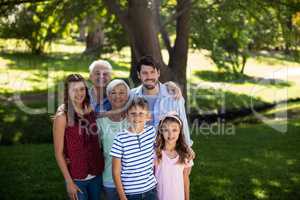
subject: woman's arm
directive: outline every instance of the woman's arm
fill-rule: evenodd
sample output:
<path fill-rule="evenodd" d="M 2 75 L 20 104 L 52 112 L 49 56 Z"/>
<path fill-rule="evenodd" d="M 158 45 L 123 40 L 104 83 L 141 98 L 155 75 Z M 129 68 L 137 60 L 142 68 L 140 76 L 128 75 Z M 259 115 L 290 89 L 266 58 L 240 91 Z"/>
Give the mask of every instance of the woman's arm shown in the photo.
<path fill-rule="evenodd" d="M 80 190 L 75 184 L 72 179 L 68 170 L 66 161 L 64 155 L 63 151 L 64 147 L 64 138 L 66 123 L 66 116 L 63 114 L 59 114 L 55 117 L 53 127 L 53 137 L 55 156 L 56 160 L 59 167 L 64 177 L 65 181 L 67 185 L 67 191 L 71 199 L 77 199 L 77 191 L 81 192 Z"/>
<path fill-rule="evenodd" d="M 184 182 L 184 192 L 185 200 L 189 200 L 190 198 L 190 183 L 189 176 L 191 168 L 192 167 L 187 167 L 189 168 L 184 168 L 183 174 Z"/>
<path fill-rule="evenodd" d="M 121 159 L 114 157 L 112 159 L 112 171 L 114 182 L 116 186 L 117 191 L 119 195 L 120 200 L 127 200 L 127 198 L 125 194 L 121 179 Z"/>

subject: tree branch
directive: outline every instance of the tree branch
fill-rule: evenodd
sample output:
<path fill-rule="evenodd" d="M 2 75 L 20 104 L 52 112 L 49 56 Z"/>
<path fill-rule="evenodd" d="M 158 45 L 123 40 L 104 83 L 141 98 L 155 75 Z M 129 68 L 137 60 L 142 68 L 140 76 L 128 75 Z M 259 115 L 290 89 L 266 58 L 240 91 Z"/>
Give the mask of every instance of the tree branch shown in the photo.
<path fill-rule="evenodd" d="M 50 0 L 2 0 L 0 4 L 0 8 L 2 6 L 12 6 L 21 4 L 26 3 L 33 3 L 46 2 Z"/>
<path fill-rule="evenodd" d="M 103 0 L 107 7 L 111 12 L 112 13 L 117 17 L 119 21 L 122 25 L 123 27 L 128 29 L 128 20 L 127 15 L 128 17 L 128 11 L 122 10 L 119 4 L 120 3 L 118 3 L 114 0 Z"/>
<path fill-rule="evenodd" d="M 165 27 L 165 26 L 173 21 L 174 21 L 179 17 L 185 13 L 185 12 L 189 10 L 191 6 L 197 2 L 197 0 L 193 1 L 183 1 L 182 4 L 184 4 L 179 6 L 183 9 L 179 10 L 177 10 L 171 17 L 164 22 L 163 27 Z M 186 4 L 188 5 L 183 5 Z"/>
<path fill-rule="evenodd" d="M 170 56 L 172 53 L 172 49 L 173 51 L 171 44 L 169 36 L 165 28 L 166 27 L 162 25 L 162 22 L 160 14 L 160 0 L 154 0 L 154 12 L 156 24 L 157 24 L 157 28 L 160 33 L 162 37 L 162 39 L 167 50 Z"/>

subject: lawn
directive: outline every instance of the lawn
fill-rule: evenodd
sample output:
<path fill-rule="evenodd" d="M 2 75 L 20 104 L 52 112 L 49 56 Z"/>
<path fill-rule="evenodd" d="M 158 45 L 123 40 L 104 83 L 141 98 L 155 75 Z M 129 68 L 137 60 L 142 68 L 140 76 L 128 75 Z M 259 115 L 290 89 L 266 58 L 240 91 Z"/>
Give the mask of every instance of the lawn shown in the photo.
<path fill-rule="evenodd" d="M 300 197 L 300 154 L 299 150 L 300 142 L 300 127 L 299 118 L 288 122 L 288 133 L 280 133 L 263 124 L 253 125 L 240 125 L 235 127 L 235 134 L 229 135 L 218 133 L 210 134 L 200 131 L 194 131 L 192 135 L 194 142 L 193 147 L 197 155 L 191 176 L 191 200 L 226 199 L 230 200 L 239 199 L 275 199 L 298 200 Z M 52 144 L 22 144 L 24 145 L 0 146 L 0 155 L 1 159 L 0 172 L 0 188 L 1 200 L 20 199 L 65 199 L 66 194 L 63 179 L 56 165 L 54 155 Z"/>

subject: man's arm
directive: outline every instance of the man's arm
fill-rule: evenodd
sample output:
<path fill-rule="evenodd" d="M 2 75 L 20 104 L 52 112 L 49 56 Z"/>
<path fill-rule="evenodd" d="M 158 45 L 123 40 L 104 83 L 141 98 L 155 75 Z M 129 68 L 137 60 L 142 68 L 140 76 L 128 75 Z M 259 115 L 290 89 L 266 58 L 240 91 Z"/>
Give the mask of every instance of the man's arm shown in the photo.
<path fill-rule="evenodd" d="M 178 101 L 178 113 L 183 123 L 183 130 L 187 144 L 191 147 L 193 143 L 193 142 L 190 137 L 189 125 L 188 124 L 187 117 L 185 109 L 185 102 L 183 98 L 181 97 Z"/>

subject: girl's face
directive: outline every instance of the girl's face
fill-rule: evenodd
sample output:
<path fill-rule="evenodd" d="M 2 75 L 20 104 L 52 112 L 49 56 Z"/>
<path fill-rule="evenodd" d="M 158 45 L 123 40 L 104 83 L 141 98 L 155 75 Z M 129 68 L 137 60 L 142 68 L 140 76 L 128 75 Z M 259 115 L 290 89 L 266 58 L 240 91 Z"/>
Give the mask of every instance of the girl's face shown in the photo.
<path fill-rule="evenodd" d="M 127 89 L 123 84 L 119 84 L 113 88 L 111 92 L 108 96 L 108 98 L 111 104 L 113 109 L 116 109 L 121 108 L 127 103 L 128 99 L 128 93 Z"/>
<path fill-rule="evenodd" d="M 73 103 L 77 105 L 81 105 L 83 103 L 86 96 L 86 88 L 84 82 L 70 82 L 69 85 L 69 91 L 68 89 L 70 99 Z"/>
<path fill-rule="evenodd" d="M 162 129 L 161 129 L 163 136 L 164 139 L 166 144 L 176 144 L 177 141 L 180 133 L 180 127 L 179 123 L 175 122 L 167 121 L 162 125 Z"/>

